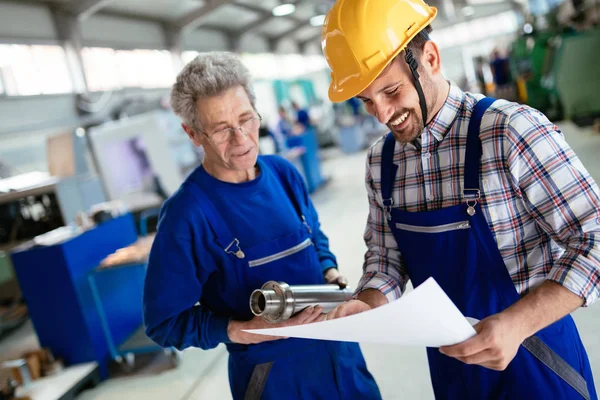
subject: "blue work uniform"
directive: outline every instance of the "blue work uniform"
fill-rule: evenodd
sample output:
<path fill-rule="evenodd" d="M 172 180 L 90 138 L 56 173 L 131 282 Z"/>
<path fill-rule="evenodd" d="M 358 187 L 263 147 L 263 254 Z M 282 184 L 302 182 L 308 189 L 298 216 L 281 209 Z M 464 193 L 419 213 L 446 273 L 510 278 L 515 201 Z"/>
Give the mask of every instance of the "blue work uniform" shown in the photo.
<path fill-rule="evenodd" d="M 229 319 L 249 320 L 253 317 L 249 307 L 250 293 L 271 279 L 291 284 L 324 284 L 323 271 L 336 265 L 335 257 L 329 250 L 328 239 L 320 230 L 318 218 L 300 175 L 289 162 L 277 156 L 259 156 L 257 163 L 261 173 L 253 181 L 236 184 L 222 182 L 210 176 L 201 166 L 193 172 L 162 209 L 157 233 L 150 255 L 144 297 L 144 310 L 148 336 L 161 346 L 212 348 L 225 342 L 229 353 L 229 372 L 230 386 L 234 399 L 380 399 L 376 383 L 368 371 L 358 344 L 298 339 L 286 339 L 251 345 L 230 343 L 227 334 Z"/>
<path fill-rule="evenodd" d="M 309 115 L 307 111 L 303 109 L 299 109 L 297 112 L 297 122 L 302 125 L 306 128 L 310 128 L 310 119 Z"/>
<path fill-rule="evenodd" d="M 415 287 L 433 276 L 463 314 L 480 320 L 504 310 L 520 300 L 483 213 L 479 205 L 481 185 L 479 174 L 481 151 L 479 132 L 482 116 L 494 100 L 487 98 L 478 102 L 471 116 L 468 131 L 464 170 L 464 203 L 454 206 L 426 212 L 409 212 L 393 207 L 392 189 L 398 167 L 392 163 L 396 142 L 392 134 L 388 135 L 383 148 L 381 173 L 382 197 L 388 224 L 396 240 L 409 276 Z M 571 316 L 566 316 L 525 341 L 505 371 L 499 372 L 475 365 L 468 365 L 442 354 L 435 347 L 427 350 L 432 382 L 436 399 L 597 399 L 589 361 Z"/>
<path fill-rule="evenodd" d="M 279 131 L 280 134 L 287 138 L 291 136 L 292 134 L 292 128 L 290 124 L 286 119 L 280 118 L 279 122 L 277 123 L 277 127 Z"/>

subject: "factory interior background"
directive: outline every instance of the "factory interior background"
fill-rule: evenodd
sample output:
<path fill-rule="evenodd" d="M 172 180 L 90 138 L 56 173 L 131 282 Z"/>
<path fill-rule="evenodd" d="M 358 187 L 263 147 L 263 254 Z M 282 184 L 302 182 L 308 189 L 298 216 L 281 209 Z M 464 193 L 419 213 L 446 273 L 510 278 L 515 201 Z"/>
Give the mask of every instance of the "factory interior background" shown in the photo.
<path fill-rule="evenodd" d="M 203 148 L 193 146 L 169 104 L 170 89 L 182 68 L 199 54 L 211 51 L 234 51 L 250 71 L 262 121 L 259 145 L 261 154 L 278 154 L 293 163 L 302 175 L 342 273 L 353 288 L 359 283 L 365 250 L 363 238 L 368 209 L 364 177 L 367 149 L 389 129 L 367 113 L 361 101 L 333 103 L 327 97 L 331 74 L 321 48 L 321 26 L 334 0 L 0 0 L 0 393 L 11 391 L 16 399 L 46 400 L 165 399 L 183 400 L 230 399 L 225 345 L 206 351 L 193 347 L 182 352 L 158 347 L 143 334 L 142 297 L 146 260 L 155 233 L 160 206 L 203 161 Z M 527 104 L 539 110 L 556 123 L 593 178 L 600 181 L 600 0 L 432 0 L 428 4 L 439 9 L 431 37 L 439 46 L 445 78 L 464 90 Z M 364 356 L 384 399 L 433 399 L 425 349 L 361 343 Z M 594 305 L 574 313 L 598 385 L 600 381 L 600 306 Z M 298 110 L 309 113 L 310 128 L 298 123 Z M 502 81 L 497 77 L 499 67 L 505 70 Z M 290 128 L 282 135 L 282 123 Z"/>

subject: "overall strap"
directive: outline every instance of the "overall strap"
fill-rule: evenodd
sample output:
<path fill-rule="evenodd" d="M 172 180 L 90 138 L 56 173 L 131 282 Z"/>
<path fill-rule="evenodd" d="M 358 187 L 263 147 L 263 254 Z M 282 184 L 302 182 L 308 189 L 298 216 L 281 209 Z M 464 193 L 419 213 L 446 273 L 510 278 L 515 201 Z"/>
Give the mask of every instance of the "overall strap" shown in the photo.
<path fill-rule="evenodd" d="M 301 205 L 290 184 L 289 179 L 284 173 L 281 166 L 276 160 L 270 161 L 264 160 L 266 165 L 267 164 L 271 166 L 275 172 L 275 174 L 279 179 L 279 181 L 282 186 L 288 197 L 292 203 L 298 215 L 302 220 L 303 216 L 303 213 Z"/>
<path fill-rule="evenodd" d="M 487 109 L 494 103 L 495 99 L 487 97 L 480 100 L 475 106 L 471 116 L 469 124 L 465 157 L 463 197 L 469 206 L 469 210 L 474 210 L 474 206 L 480 198 L 479 179 L 479 166 L 482 153 L 481 141 L 479 137 L 482 118 Z M 474 202 L 473 206 L 469 202 Z"/>
<path fill-rule="evenodd" d="M 393 163 L 393 159 L 396 141 L 391 131 L 387 136 L 385 140 L 382 152 L 381 169 L 381 194 L 386 216 L 388 220 L 391 219 L 391 215 L 390 210 L 394 203 L 392 195 L 394 185 L 394 181 L 398 167 L 398 166 Z"/>
<path fill-rule="evenodd" d="M 284 173 L 280 164 L 276 161 L 272 162 L 265 162 L 265 164 L 271 165 L 277 176 L 288 197 L 292 203 L 296 211 L 298 216 L 307 229 L 310 235 L 313 232 L 304 214 L 302 206 L 300 203 L 300 201 L 293 190 L 291 186 L 290 179 Z"/>
<path fill-rule="evenodd" d="M 215 233 L 217 241 L 223 250 L 228 254 L 232 254 L 241 259 L 245 257 L 245 256 L 239 245 L 239 240 L 235 238 L 215 208 L 212 202 L 204 192 L 200 185 L 196 181 L 192 181 L 185 184 L 190 191 L 199 203 L 209 224 Z"/>

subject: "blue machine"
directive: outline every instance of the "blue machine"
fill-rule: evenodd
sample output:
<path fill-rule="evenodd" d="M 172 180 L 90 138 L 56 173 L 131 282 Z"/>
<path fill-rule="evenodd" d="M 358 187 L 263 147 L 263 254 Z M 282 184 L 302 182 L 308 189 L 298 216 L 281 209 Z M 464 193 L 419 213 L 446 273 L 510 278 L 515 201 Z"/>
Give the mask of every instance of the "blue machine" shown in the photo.
<path fill-rule="evenodd" d="M 88 279 L 89 272 L 96 268 L 105 257 L 119 249 L 133 244 L 138 238 L 133 216 L 126 214 L 103 223 L 92 229 L 59 244 L 16 251 L 11 256 L 16 274 L 41 346 L 48 348 L 68 365 L 97 360 L 102 377 L 108 377 L 107 363 L 110 351 L 103 326 L 102 317 L 98 311 Z M 144 269 L 123 269 L 127 272 L 119 275 L 118 279 L 101 278 L 97 282 L 97 293 L 101 295 L 105 321 L 110 328 L 110 333 L 115 343 L 121 343 L 133 335 L 142 323 L 141 298 Z"/>
<path fill-rule="evenodd" d="M 90 271 L 88 275 L 89 284 L 105 337 L 111 359 L 119 363 L 126 370 L 133 369 L 135 361 L 135 355 L 162 351 L 163 349 L 151 340 L 145 333 L 145 327 L 141 321 L 143 298 L 143 285 L 147 268 L 147 262 L 138 262 L 103 268 L 96 268 Z M 119 307 L 120 303 L 115 303 L 115 299 L 111 294 L 114 281 L 131 289 L 127 300 L 135 309 L 137 305 L 140 314 L 132 321 L 126 321 L 129 330 L 130 322 L 137 321 L 139 324 L 132 335 L 120 344 L 117 340 L 122 336 L 119 327 L 111 325 L 108 312 L 114 314 L 114 307 Z M 158 217 L 161 208 L 154 208 L 142 212 L 140 218 L 140 236 L 148 236 L 147 220 L 152 217 Z M 166 348 L 165 353 L 169 356 L 173 366 L 178 366 L 181 360 L 180 353 L 173 348 Z M 122 300 L 119 296 L 115 296 L 118 300 Z M 119 321 L 120 325 L 124 321 Z"/>
<path fill-rule="evenodd" d="M 163 350 L 145 334 L 145 328 L 141 320 L 141 310 L 144 279 L 148 265 L 145 263 L 126 264 L 104 269 L 95 269 L 89 272 L 88 279 L 90 288 L 99 317 L 108 348 L 110 358 L 122 365 L 123 369 L 128 370 L 133 369 L 136 354 L 152 353 Z M 138 308 L 138 314 L 135 319 L 121 320 L 111 323 L 110 315 L 114 315 L 116 307 L 121 307 L 120 296 L 113 296 L 111 292 L 115 282 L 119 282 L 119 285 L 125 285 L 131 290 L 130 295 L 126 300 L 134 308 Z M 168 348 L 164 351 L 169 355 L 173 366 L 179 365 L 181 359 L 180 353 L 172 348 Z M 132 334 L 126 336 L 127 339 L 119 343 L 118 339 L 124 337 L 123 331 L 131 332 L 133 322 L 139 322 Z"/>

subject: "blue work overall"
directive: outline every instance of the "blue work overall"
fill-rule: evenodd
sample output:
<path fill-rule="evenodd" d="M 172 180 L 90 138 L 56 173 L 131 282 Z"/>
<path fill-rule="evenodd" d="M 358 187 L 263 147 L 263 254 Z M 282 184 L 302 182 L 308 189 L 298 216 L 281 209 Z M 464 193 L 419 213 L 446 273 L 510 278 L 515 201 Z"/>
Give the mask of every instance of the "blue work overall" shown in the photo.
<path fill-rule="evenodd" d="M 357 343 L 331 342 L 290 338 L 250 345 L 228 343 L 230 388 L 234 399 L 344 399 L 381 399 L 378 388 L 368 369 Z M 236 278 L 227 278 L 238 282 L 226 295 L 236 296 L 235 303 L 247 305 L 248 314 L 240 319 L 250 319 L 249 299 L 251 292 L 270 280 L 282 281 L 291 285 L 324 284 L 324 278 L 319 259 L 311 238 L 311 228 L 304 217 L 305 211 L 283 177 L 282 184 L 293 204 L 298 216 L 298 227 L 294 232 L 250 248 L 241 247 L 235 236 L 219 215 L 210 200 L 203 192 L 210 188 L 201 188 L 196 184 L 189 185 L 200 204 L 219 244 L 227 255 L 222 270 Z"/>
<path fill-rule="evenodd" d="M 479 165 L 482 151 L 479 134 L 482 116 L 494 99 L 485 98 L 477 103 L 470 119 L 465 158 L 463 204 L 426 212 L 408 212 L 393 206 L 392 189 L 398 167 L 393 162 L 395 138 L 389 133 L 383 148 L 381 177 L 382 197 L 389 226 L 395 238 L 409 277 L 415 287 L 433 276 L 463 314 L 480 320 L 504 310 L 520 299 L 508 272 L 478 201 L 480 197 Z M 588 358 L 571 316 L 566 316 L 525 341 L 505 371 L 499 372 L 475 365 L 467 365 L 458 360 L 441 354 L 437 348 L 427 348 L 431 378 L 435 395 L 439 399 L 597 399 Z"/>

